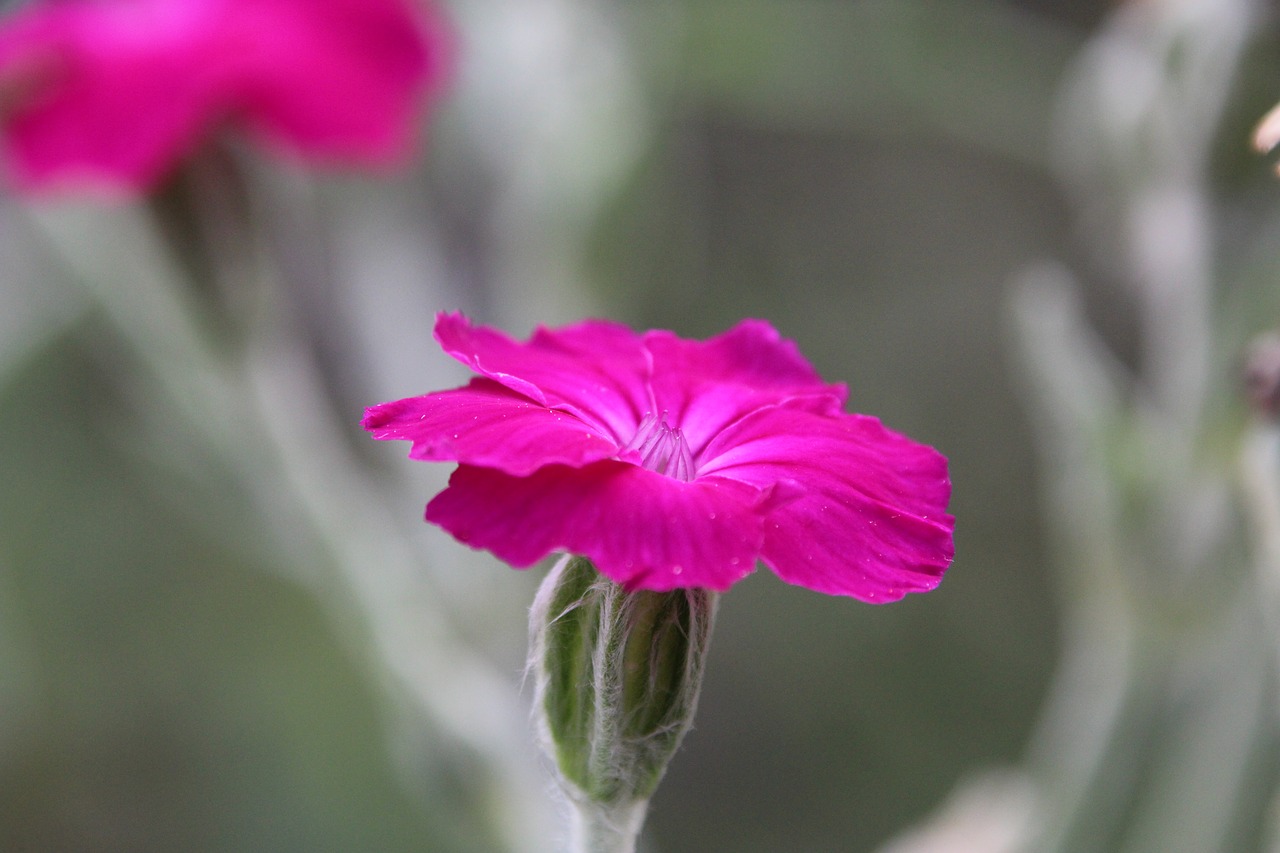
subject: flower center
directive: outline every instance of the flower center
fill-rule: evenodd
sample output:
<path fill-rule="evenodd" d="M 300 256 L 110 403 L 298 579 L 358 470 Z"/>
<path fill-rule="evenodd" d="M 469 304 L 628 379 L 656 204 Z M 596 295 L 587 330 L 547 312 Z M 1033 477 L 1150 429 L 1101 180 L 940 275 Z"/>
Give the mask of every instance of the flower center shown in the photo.
<path fill-rule="evenodd" d="M 684 482 L 690 482 L 694 476 L 694 465 L 688 445 L 681 430 L 672 428 L 667 424 L 665 411 L 661 416 L 651 413 L 646 415 L 639 425 L 636 434 L 621 452 L 636 451 L 640 456 L 640 464 L 645 468 Z"/>

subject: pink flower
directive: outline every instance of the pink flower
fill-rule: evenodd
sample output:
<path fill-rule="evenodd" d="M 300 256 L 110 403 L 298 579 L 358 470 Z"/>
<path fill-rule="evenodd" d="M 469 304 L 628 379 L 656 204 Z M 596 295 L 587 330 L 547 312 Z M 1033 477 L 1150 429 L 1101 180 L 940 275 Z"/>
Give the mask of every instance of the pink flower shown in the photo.
<path fill-rule="evenodd" d="M 879 603 L 936 587 L 952 558 L 954 519 L 945 512 L 951 490 L 944 456 L 887 429 L 872 417 L 844 413 L 845 387 L 825 384 L 796 348 L 764 321 L 749 320 L 706 342 L 684 340 L 665 330 L 636 334 L 621 325 L 593 320 L 556 330 L 542 328 L 525 344 L 457 315 L 441 314 L 434 333 L 446 352 L 481 375 L 467 386 L 371 407 L 362 422 L 376 439 L 409 439 L 411 459 L 460 462 L 446 489 L 429 503 L 425 516 L 463 542 L 524 568 L 557 549 L 589 557 L 601 572 L 630 589 L 727 588 L 753 570 L 759 558 L 787 583 Z"/>
<path fill-rule="evenodd" d="M 234 124 L 273 149 L 310 161 L 386 165 L 411 153 L 419 111 L 439 88 L 449 53 L 443 28 L 411 0 L 38 0 L 0 22 L 0 118 L 11 180 L 24 191 L 90 187 L 125 194 L 150 189 L 223 124 Z"/>

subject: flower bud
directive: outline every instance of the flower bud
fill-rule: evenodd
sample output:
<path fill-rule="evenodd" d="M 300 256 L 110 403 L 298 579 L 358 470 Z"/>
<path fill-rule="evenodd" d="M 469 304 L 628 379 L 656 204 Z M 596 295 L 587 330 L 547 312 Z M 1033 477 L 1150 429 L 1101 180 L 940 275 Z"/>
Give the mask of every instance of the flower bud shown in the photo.
<path fill-rule="evenodd" d="M 544 747 L 555 762 L 561 784 L 578 809 L 594 809 L 608 821 L 639 824 L 648 801 L 693 719 L 717 598 L 706 589 L 679 589 L 669 592 L 629 591 L 601 574 L 585 557 L 567 556 L 548 574 L 535 599 L 531 615 L 530 669 L 535 679 L 535 700 Z"/>

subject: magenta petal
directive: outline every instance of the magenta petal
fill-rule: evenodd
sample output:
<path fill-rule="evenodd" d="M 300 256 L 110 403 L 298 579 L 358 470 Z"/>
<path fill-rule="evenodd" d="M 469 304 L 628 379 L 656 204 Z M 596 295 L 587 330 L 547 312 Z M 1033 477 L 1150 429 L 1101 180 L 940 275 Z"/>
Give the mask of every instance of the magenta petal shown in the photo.
<path fill-rule="evenodd" d="M 23 190 L 77 189 L 104 190 L 120 195 L 149 189 L 225 125 L 247 126 L 273 143 L 313 162 L 336 160 L 380 166 L 407 153 L 416 131 L 418 111 L 439 87 L 449 47 L 442 27 L 427 17 L 413 0 L 100 0 L 36 1 L 0 21 L 0 103 L 9 171 Z"/>
<path fill-rule="evenodd" d="M 412 440 L 410 458 L 431 461 L 454 461 L 496 469 L 515 475 L 525 475 L 547 464 L 558 463 L 577 466 L 613 456 L 619 448 L 612 440 L 572 414 L 550 409 L 487 379 L 476 379 L 467 387 L 378 405 L 368 409 L 362 424 L 378 440 Z"/>
<path fill-rule="evenodd" d="M 589 557 L 601 572 L 627 587 L 661 591 L 682 587 L 703 587 L 724 590 L 753 570 L 762 539 L 762 516 L 769 493 L 741 483 L 711 477 L 687 484 L 625 463 L 603 460 L 578 469 L 554 464 L 521 478 L 490 469 L 463 465 L 451 477 L 449 487 L 428 504 L 426 520 L 441 525 L 463 543 L 488 550 L 513 565 L 526 567 L 558 549 Z"/>
<path fill-rule="evenodd" d="M 464 315 L 443 313 L 437 316 L 435 336 L 447 353 L 476 372 L 547 406 L 567 409 L 612 434 L 619 445 L 624 445 L 632 438 L 639 422 L 652 408 L 648 389 L 649 361 L 639 336 L 623 325 L 598 321 L 587 321 L 556 330 L 540 328 L 528 342 L 522 344 L 491 328 L 472 325 Z"/>
<path fill-rule="evenodd" d="M 746 320 L 727 332 L 706 341 L 684 340 L 667 331 L 651 331 L 645 335 L 645 343 L 653 358 L 653 387 L 656 408 L 682 429 L 695 455 L 721 430 L 744 415 L 761 407 L 783 403 L 826 413 L 840 412 L 847 394 L 843 385 L 826 383 L 800 353 L 793 341 L 786 340 L 766 321 Z"/>
<path fill-rule="evenodd" d="M 219 110 L 219 68 L 212 61 L 210 34 L 215 28 L 217 3 L 194 0 L 187 4 L 147 0 L 121 2 L 32 5 L 4 22 L 0 35 L 0 84 L 8 101 L 4 124 L 8 156 L 15 179 L 25 188 L 34 189 L 59 182 L 80 181 L 100 188 L 121 189 L 151 184 L 170 168 L 175 158 L 191 151 L 213 114 Z"/>
<path fill-rule="evenodd" d="M 762 558 L 783 580 L 825 593 L 848 595 L 870 602 L 893 601 L 907 593 L 932 589 L 938 584 L 953 555 L 953 518 L 945 512 L 951 489 L 944 456 L 885 428 L 873 417 L 844 414 L 829 418 L 787 407 L 775 407 L 752 414 L 717 436 L 709 448 L 703 471 L 761 486 L 790 480 L 793 499 L 773 510 L 768 517 Z"/>
<path fill-rule="evenodd" d="M 767 321 L 749 319 L 721 334 L 704 341 L 683 339 L 666 330 L 648 331 L 644 337 L 645 345 L 653 355 L 656 392 L 660 399 L 666 393 L 682 394 L 681 386 L 690 379 L 734 384 L 744 388 L 772 392 L 780 398 L 819 393 L 837 393 L 843 398 L 843 385 L 827 384 L 803 356 L 794 342 L 783 338 Z"/>
<path fill-rule="evenodd" d="M 416 115 L 429 95 L 435 95 L 447 70 L 449 42 L 440 23 L 427 17 L 423 5 L 407 0 L 241 0 L 228 8 L 224 50 L 251 68 L 237 94 L 243 120 L 279 144 L 305 155 L 378 164 L 400 160 L 410 151 L 417 127 Z"/>

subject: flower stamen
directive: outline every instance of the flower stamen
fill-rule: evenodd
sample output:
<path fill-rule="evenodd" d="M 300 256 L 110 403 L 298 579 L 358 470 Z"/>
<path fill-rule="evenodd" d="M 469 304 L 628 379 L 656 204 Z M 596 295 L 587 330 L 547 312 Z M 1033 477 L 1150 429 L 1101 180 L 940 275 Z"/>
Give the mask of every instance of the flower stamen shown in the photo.
<path fill-rule="evenodd" d="M 634 450 L 640 457 L 640 465 L 647 469 L 684 482 L 692 481 L 695 472 L 691 453 L 682 431 L 668 426 L 665 411 L 661 416 L 651 413 L 646 414 L 637 428 L 636 434 L 621 451 L 620 456 Z"/>

